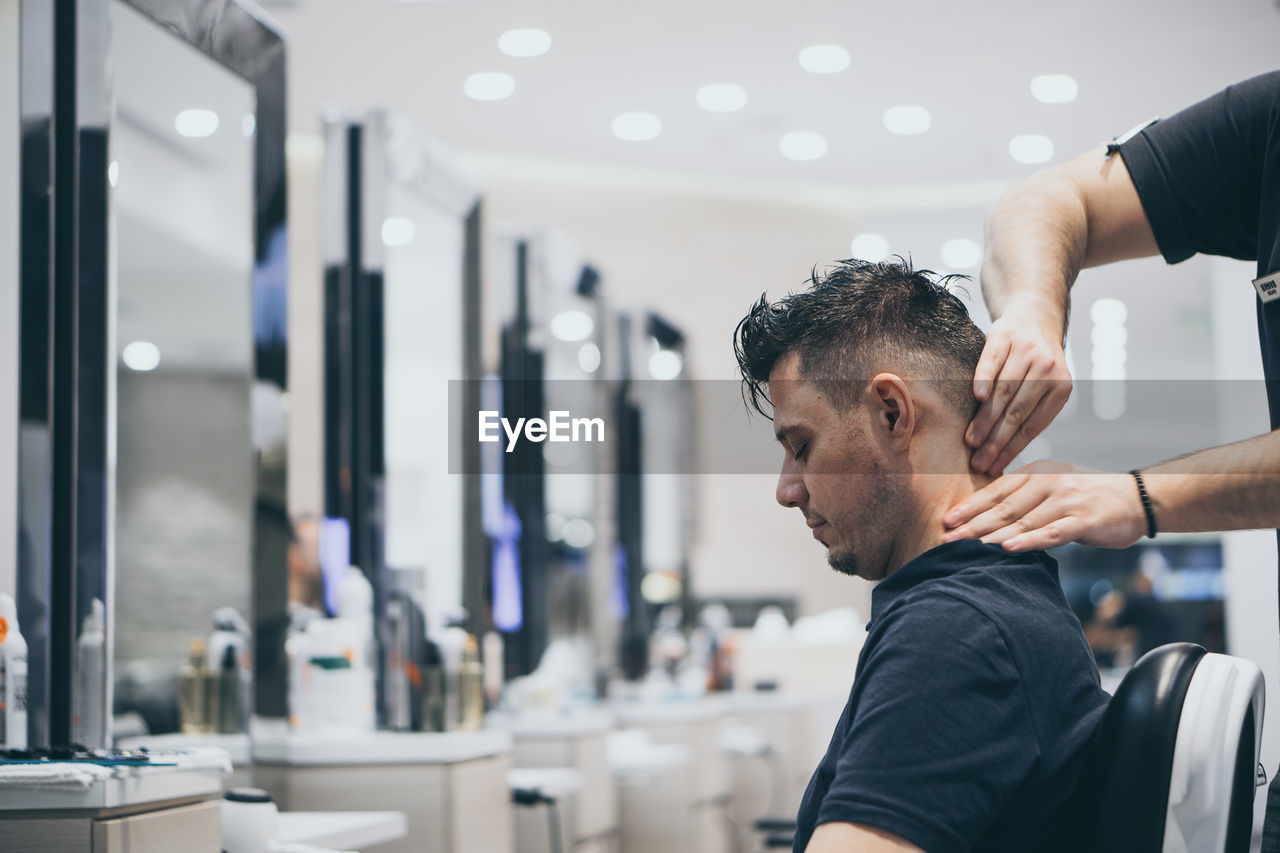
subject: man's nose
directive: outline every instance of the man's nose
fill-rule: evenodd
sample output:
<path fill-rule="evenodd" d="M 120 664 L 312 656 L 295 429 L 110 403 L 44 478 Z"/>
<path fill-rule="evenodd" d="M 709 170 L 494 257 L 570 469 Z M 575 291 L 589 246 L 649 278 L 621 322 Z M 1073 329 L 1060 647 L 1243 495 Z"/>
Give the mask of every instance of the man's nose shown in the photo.
<path fill-rule="evenodd" d="M 778 503 L 784 507 L 803 507 L 807 502 L 808 495 L 803 482 L 803 478 L 797 473 L 790 472 L 784 467 L 778 479 L 775 496 Z"/>

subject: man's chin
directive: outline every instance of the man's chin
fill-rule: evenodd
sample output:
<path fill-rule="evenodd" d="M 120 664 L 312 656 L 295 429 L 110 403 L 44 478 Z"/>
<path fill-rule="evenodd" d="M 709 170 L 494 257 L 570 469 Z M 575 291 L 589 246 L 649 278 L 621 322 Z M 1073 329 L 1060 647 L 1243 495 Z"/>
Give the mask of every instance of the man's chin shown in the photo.
<path fill-rule="evenodd" d="M 877 581 L 884 579 L 885 573 L 868 572 L 867 567 L 860 563 L 855 555 L 848 553 L 839 553 L 828 549 L 828 563 L 833 570 L 845 575 L 862 578 L 871 581 Z"/>

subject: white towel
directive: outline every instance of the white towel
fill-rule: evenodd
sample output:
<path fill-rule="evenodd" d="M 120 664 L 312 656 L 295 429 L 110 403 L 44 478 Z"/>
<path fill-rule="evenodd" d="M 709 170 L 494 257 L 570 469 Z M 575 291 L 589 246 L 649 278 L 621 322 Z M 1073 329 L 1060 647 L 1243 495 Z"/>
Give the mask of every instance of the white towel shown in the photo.
<path fill-rule="evenodd" d="M 0 786 L 9 786 L 25 788 L 49 788 L 79 790 L 87 790 L 96 782 L 112 778 L 114 768 L 91 764 L 67 762 L 51 762 L 36 764 L 10 764 L 0 765 Z"/>

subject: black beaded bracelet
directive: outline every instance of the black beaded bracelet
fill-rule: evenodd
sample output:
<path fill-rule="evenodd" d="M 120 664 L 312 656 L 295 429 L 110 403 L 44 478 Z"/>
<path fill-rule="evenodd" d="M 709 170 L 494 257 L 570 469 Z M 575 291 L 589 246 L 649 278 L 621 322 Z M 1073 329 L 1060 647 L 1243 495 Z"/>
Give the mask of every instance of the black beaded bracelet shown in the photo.
<path fill-rule="evenodd" d="M 1155 538 L 1157 531 L 1157 527 L 1152 503 L 1139 470 L 1134 468 L 1129 473 L 1134 477 L 1146 519 L 1148 538 Z"/>

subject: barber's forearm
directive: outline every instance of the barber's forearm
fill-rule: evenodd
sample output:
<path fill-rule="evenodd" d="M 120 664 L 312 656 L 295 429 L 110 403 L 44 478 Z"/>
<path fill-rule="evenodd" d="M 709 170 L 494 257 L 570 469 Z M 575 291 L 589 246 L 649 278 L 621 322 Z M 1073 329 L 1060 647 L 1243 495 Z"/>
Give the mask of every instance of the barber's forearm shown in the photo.
<path fill-rule="evenodd" d="M 1051 170 L 1015 186 L 999 199 L 988 214 L 985 225 L 986 248 L 981 277 L 984 298 L 994 319 L 1015 311 L 1022 320 L 1035 323 L 1047 335 L 1051 329 L 1059 341 L 1066 325 L 1069 290 L 1084 262 L 1088 236 L 1088 223 L 1084 204 L 1058 170 Z"/>
<path fill-rule="evenodd" d="M 1164 532 L 1199 532 L 1280 527 L 1280 430 L 1236 443 L 1208 449 L 1145 469 L 1142 473 L 1152 505 L 1158 529 Z"/>

